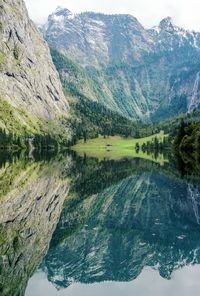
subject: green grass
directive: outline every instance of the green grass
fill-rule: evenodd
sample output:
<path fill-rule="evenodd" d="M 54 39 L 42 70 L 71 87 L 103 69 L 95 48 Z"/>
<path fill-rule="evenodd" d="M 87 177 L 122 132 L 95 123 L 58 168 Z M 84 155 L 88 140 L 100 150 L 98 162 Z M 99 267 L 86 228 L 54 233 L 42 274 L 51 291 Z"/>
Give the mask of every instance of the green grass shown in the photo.
<path fill-rule="evenodd" d="M 13 107 L 8 102 L 4 100 L 0 97 L 0 126 L 1 128 L 5 128 L 8 132 L 12 132 L 20 136 L 25 134 L 25 133 L 29 134 L 33 134 L 38 131 L 39 131 L 39 120 L 35 119 L 34 117 L 27 114 L 23 111 Z"/>
<path fill-rule="evenodd" d="M 113 136 L 105 139 L 105 138 L 101 136 L 97 138 L 88 140 L 85 144 L 83 140 L 79 141 L 77 145 L 73 146 L 72 149 L 82 156 L 86 155 L 89 157 L 95 157 L 101 159 L 111 159 L 118 160 L 127 157 L 135 158 L 136 157 L 142 158 L 158 162 L 158 163 L 162 164 L 167 161 L 160 153 L 156 159 L 153 154 L 149 154 L 145 153 L 140 150 L 137 154 L 135 148 L 137 142 L 141 146 L 145 143 L 149 142 L 154 141 L 155 137 L 158 137 L 159 142 L 163 142 L 164 137 L 167 137 L 162 130 L 160 133 L 147 137 L 138 139 L 132 138 L 123 138 L 119 136 Z"/>
<path fill-rule="evenodd" d="M 67 120 L 67 117 L 58 118 L 58 120 L 52 120 L 46 121 L 43 119 L 31 115 L 21 108 L 15 108 L 0 96 L 0 128 L 6 129 L 5 130 L 10 133 L 13 133 L 19 136 L 32 135 L 37 134 L 44 135 L 48 133 L 55 137 L 60 136 L 66 138 L 66 131 L 65 126 L 59 123 Z"/>

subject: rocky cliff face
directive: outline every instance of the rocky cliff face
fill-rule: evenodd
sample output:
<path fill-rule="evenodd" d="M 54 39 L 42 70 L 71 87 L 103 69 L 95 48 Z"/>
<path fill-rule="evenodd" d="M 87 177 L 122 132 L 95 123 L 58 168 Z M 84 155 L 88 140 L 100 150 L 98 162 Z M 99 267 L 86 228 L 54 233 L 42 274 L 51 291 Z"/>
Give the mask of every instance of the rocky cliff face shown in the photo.
<path fill-rule="evenodd" d="M 69 111 L 68 102 L 64 96 L 58 75 L 52 62 L 49 50 L 41 35 L 38 31 L 33 23 L 29 18 L 23 0 L 2 0 L 0 3 L 0 89 L 0 97 L 2 108 L 6 109 L 8 103 L 13 113 L 13 117 L 23 125 L 27 127 L 37 127 L 36 122 L 58 120 L 59 117 L 68 115 Z M 0 120 L 0 125 L 6 128 L 6 123 L 3 117 Z"/>
<path fill-rule="evenodd" d="M 79 63 L 86 66 L 90 66 L 92 65 L 98 67 L 114 62 L 115 63 L 118 59 L 122 60 L 123 58 L 127 61 L 138 63 L 140 60 L 142 51 L 140 50 L 150 51 L 153 40 L 138 21 L 134 17 L 127 15 L 119 15 L 113 16 L 94 13 L 85 13 L 74 15 L 67 9 L 59 8 L 53 14 L 49 16 L 48 23 L 45 25 L 44 30 L 45 36 L 48 41 L 50 46 L 55 46 Z M 123 48 L 123 56 L 122 53 L 122 46 Z"/>
<path fill-rule="evenodd" d="M 68 9 L 58 8 L 49 18 L 42 31 L 49 45 L 59 51 L 82 67 L 91 82 L 88 86 L 88 97 L 98 101 L 128 117 L 155 120 L 163 119 L 181 112 L 191 112 L 200 105 L 199 84 L 200 33 L 187 31 L 174 25 L 171 19 L 167 18 L 161 21 L 158 27 L 147 30 L 133 17 L 128 15 L 107 15 L 92 13 L 72 14 Z M 74 82 L 80 81 L 81 77 L 77 76 Z"/>

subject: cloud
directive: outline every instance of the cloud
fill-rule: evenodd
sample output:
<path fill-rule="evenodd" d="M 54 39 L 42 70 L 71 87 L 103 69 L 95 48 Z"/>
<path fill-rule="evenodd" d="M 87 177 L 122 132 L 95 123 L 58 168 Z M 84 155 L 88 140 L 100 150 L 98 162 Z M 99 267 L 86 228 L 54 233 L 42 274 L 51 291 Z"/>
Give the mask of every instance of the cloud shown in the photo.
<path fill-rule="evenodd" d="M 29 13 L 32 19 L 37 22 L 44 22 L 44 21 L 52 11 L 54 11 L 58 5 L 63 6 L 69 9 L 73 12 L 93 11 L 107 13 L 111 14 L 116 13 L 127 13 L 133 15 L 146 27 L 150 27 L 158 24 L 160 20 L 167 16 L 171 16 L 176 24 L 192 30 L 196 30 L 200 31 L 200 19 L 199 15 L 200 7 L 200 1 L 198 0 L 139 0 L 83 0 L 25 0 Z"/>

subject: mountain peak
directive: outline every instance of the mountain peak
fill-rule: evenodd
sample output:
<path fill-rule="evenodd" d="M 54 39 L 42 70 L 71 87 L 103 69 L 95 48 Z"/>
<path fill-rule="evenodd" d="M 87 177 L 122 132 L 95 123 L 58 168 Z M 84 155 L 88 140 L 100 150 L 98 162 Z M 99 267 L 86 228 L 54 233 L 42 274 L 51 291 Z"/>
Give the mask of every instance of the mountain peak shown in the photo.
<path fill-rule="evenodd" d="M 165 29 L 163 30 L 169 29 L 173 29 L 174 27 L 173 21 L 171 17 L 167 16 L 169 17 L 167 17 L 160 21 L 159 26 L 160 29 Z"/>
<path fill-rule="evenodd" d="M 76 16 L 71 11 L 64 7 L 60 6 L 58 6 L 54 12 L 49 16 L 48 20 L 51 21 L 58 23 L 62 23 L 65 19 L 72 19 Z"/>
<path fill-rule="evenodd" d="M 58 6 L 57 5 L 57 9 L 56 7 L 55 13 L 66 12 L 71 13 L 70 10 L 69 11 L 66 7 Z"/>

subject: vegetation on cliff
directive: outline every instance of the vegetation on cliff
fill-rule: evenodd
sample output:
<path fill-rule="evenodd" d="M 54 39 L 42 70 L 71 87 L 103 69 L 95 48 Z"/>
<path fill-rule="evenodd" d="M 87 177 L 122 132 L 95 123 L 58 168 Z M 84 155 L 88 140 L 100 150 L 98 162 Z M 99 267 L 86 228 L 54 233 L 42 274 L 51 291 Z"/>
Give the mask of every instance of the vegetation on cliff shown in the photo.
<path fill-rule="evenodd" d="M 184 173 L 186 173 L 192 171 L 198 174 L 199 174 L 200 170 L 200 122 L 190 122 L 188 123 L 183 120 L 181 120 L 179 127 L 178 127 L 176 136 L 174 142 L 174 152 L 176 156 L 178 159 L 179 165 L 182 169 Z"/>

